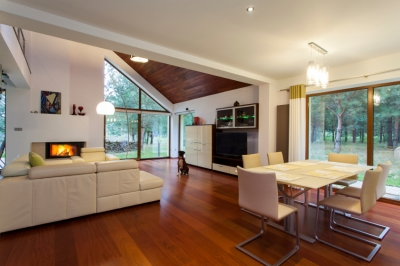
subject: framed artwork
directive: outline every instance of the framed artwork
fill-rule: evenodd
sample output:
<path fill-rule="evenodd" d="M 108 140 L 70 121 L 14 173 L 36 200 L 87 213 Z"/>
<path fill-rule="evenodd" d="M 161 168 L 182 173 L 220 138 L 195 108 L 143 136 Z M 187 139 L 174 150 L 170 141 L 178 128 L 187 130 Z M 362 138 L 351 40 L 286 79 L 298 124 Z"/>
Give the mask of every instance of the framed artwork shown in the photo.
<path fill-rule="evenodd" d="M 54 114 L 61 114 L 61 94 L 60 92 L 42 91 L 41 92 L 41 113 Z"/>

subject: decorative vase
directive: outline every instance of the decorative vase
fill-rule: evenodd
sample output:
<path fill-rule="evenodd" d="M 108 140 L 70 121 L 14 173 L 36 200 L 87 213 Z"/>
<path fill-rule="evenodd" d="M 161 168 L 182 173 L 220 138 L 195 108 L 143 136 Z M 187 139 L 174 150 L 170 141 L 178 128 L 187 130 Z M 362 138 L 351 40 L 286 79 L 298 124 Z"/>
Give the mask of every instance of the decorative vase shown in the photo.
<path fill-rule="evenodd" d="M 239 102 L 237 101 L 235 101 L 234 104 L 234 106 L 239 106 Z"/>
<path fill-rule="evenodd" d="M 81 110 L 85 109 L 81 106 L 78 107 L 79 111 L 78 115 L 84 116 L 86 114 L 81 112 L 83 111 Z"/>
<path fill-rule="evenodd" d="M 72 115 L 76 115 L 76 112 L 75 114 L 76 110 L 76 106 L 77 105 L 73 104 L 73 111 Z"/>

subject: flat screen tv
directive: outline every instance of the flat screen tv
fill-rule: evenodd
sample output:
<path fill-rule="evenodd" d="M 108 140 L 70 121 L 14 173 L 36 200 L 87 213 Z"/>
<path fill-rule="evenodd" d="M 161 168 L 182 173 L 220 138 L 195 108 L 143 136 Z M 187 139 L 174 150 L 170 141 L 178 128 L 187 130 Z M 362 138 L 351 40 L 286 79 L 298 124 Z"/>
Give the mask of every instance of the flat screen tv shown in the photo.
<path fill-rule="evenodd" d="M 232 157 L 240 157 L 244 154 L 247 154 L 247 133 L 245 132 L 217 132 L 216 135 L 216 155 Z"/>

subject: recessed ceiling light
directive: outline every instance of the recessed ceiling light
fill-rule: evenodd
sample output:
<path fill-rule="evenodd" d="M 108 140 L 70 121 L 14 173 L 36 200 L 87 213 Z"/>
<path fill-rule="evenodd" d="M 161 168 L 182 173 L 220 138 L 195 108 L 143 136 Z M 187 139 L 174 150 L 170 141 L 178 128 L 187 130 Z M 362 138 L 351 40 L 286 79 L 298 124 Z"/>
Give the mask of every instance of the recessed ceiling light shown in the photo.
<path fill-rule="evenodd" d="M 248 7 L 246 10 L 249 12 L 253 12 L 254 11 L 254 7 Z"/>
<path fill-rule="evenodd" d="M 148 59 L 146 58 L 144 58 L 136 56 L 131 55 L 130 61 L 131 60 L 135 62 L 143 63 L 147 63 L 148 61 Z"/>

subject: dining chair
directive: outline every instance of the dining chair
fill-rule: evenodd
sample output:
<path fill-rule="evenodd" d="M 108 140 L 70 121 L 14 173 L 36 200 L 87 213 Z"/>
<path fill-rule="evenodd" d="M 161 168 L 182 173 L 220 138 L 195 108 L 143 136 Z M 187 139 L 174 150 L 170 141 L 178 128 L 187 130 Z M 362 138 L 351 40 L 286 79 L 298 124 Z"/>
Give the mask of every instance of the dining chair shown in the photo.
<path fill-rule="evenodd" d="M 377 170 L 368 170 L 364 176 L 364 181 L 361 190 L 360 198 L 359 199 L 337 195 L 330 196 L 318 202 L 315 225 L 315 229 L 314 233 L 316 240 L 347 253 L 367 261 L 371 261 L 380 248 L 380 244 L 368 240 L 337 229 L 333 227 L 334 216 L 336 211 L 341 211 L 347 213 L 358 215 L 364 214 L 372 208 L 376 203 L 375 193 L 382 171 L 382 167 L 377 167 Z M 331 230 L 344 235 L 368 244 L 369 245 L 373 246 L 372 251 L 366 256 L 354 252 L 342 247 L 340 247 L 326 240 L 323 240 L 317 235 L 320 206 L 329 207 L 330 209 L 330 218 L 329 225 Z"/>
<path fill-rule="evenodd" d="M 382 240 L 390 229 L 390 227 L 378 224 L 365 220 L 346 215 L 346 217 L 354 220 L 374 226 L 384 230 L 378 235 L 376 235 L 363 231 L 352 228 L 348 228 L 347 226 L 336 223 L 337 225 L 357 232 L 371 237 L 377 239 Z M 377 165 L 382 168 L 382 173 L 377 186 L 375 193 L 377 200 L 383 196 L 386 192 L 386 182 L 391 166 L 391 162 L 389 161 L 384 164 Z M 350 186 L 343 189 L 336 191 L 335 194 L 350 197 L 357 198 L 361 198 L 361 188 L 351 187 Z"/>
<path fill-rule="evenodd" d="M 262 165 L 261 161 L 260 154 L 256 153 L 258 154 L 254 154 L 242 155 L 243 162 L 243 166 L 245 169 L 257 167 L 261 167 Z"/>
<path fill-rule="evenodd" d="M 299 247 L 298 215 L 297 208 L 278 202 L 278 193 L 276 176 L 274 172 L 266 172 L 262 173 L 256 172 L 251 172 L 251 170 L 244 169 L 238 166 L 239 202 L 239 206 L 249 210 L 260 215 L 261 219 L 261 232 L 237 245 L 236 248 L 265 265 L 271 265 L 257 256 L 243 248 L 243 246 L 263 235 L 264 231 L 265 220 L 270 218 L 279 221 L 288 216 L 294 213 L 295 217 L 296 244 L 295 248 L 282 257 L 273 265 L 280 265 L 298 251 Z"/>
<path fill-rule="evenodd" d="M 332 162 L 336 162 L 350 164 L 358 164 L 358 155 L 356 154 L 343 154 L 329 153 L 328 157 L 328 161 Z M 341 185 L 346 187 L 352 184 L 357 182 L 357 175 L 352 175 L 354 176 L 348 177 L 348 178 L 336 181 L 334 184 Z"/>
<path fill-rule="evenodd" d="M 269 165 L 273 165 L 286 163 L 284 161 L 284 160 L 282 152 L 269 152 L 267 154 Z M 304 195 L 304 202 L 296 200 L 296 202 L 303 204 L 307 203 L 307 193 L 303 193 Z M 290 195 L 293 195 L 292 190 L 292 186 L 288 186 L 290 187 Z"/>
<path fill-rule="evenodd" d="M 269 152 L 268 154 L 267 152 L 268 160 L 269 165 L 282 164 L 284 163 L 284 160 L 282 152 Z"/>

